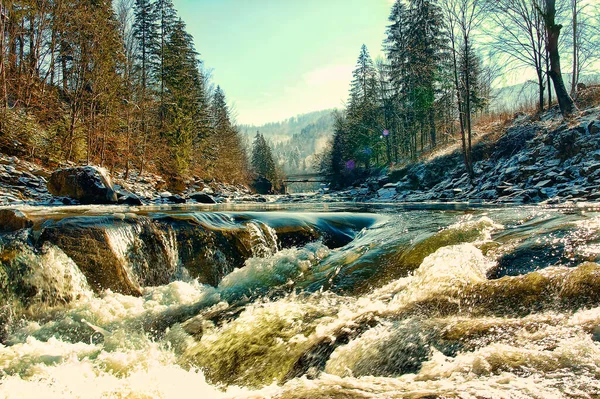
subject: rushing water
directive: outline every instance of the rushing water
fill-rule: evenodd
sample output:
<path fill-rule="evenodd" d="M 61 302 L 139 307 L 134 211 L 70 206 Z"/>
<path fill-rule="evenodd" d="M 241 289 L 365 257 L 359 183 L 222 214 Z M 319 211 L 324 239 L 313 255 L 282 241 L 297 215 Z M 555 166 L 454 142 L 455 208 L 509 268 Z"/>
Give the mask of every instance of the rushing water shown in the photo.
<path fill-rule="evenodd" d="M 35 291 L 14 289 L 4 306 L 5 333 L 0 346 L 0 398 L 575 398 L 600 398 L 600 280 L 600 212 L 592 206 L 552 208 L 540 207 L 473 208 L 449 205 L 438 207 L 380 205 L 369 207 L 339 204 L 253 209 L 249 206 L 228 209 L 76 208 L 25 210 L 36 222 L 28 241 L 56 226 L 126 223 L 103 233 L 116 262 L 121 263 L 140 292 L 130 296 L 90 284 L 89 271 L 58 242 L 12 254 L 10 244 L 18 235 L 3 238 L 0 255 L 5 287 L 35 287 Z M 211 268 L 210 261 L 221 265 L 212 285 L 201 283 L 202 271 L 194 276 L 184 266 L 188 235 L 182 236 L 173 221 L 182 221 L 222 234 L 196 245 L 207 245 L 208 260 L 201 264 Z M 222 263 L 231 258 L 225 248 L 234 232 L 242 241 L 241 264 L 223 268 Z M 18 258 L 23 271 L 7 271 L 10 255 Z M 153 244 L 164 249 L 152 255 Z M 170 225 L 156 228 L 167 219 Z"/>

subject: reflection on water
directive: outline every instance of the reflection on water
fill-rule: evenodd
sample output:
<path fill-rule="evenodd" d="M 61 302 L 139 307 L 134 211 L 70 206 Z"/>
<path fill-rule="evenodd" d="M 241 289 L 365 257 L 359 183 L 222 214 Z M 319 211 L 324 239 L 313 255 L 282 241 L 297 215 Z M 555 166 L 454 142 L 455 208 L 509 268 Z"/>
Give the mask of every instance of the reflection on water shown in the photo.
<path fill-rule="evenodd" d="M 155 207 L 83 207 L 24 209 L 37 222 L 31 234 L 4 235 L 0 241 L 0 279 L 1 293 L 0 397 L 89 398 L 177 398 L 193 396 L 211 398 L 592 398 L 600 395 L 600 259 L 600 211 L 592 205 L 573 207 L 470 207 L 464 204 L 369 205 L 339 204 L 282 204 Z M 129 271 L 138 295 L 98 288 L 94 284 L 112 281 L 116 276 L 90 281 L 91 272 L 83 266 L 94 253 L 111 260 L 93 265 Z M 71 252 L 78 239 L 86 259 Z M 209 283 L 201 279 L 218 269 Z"/>

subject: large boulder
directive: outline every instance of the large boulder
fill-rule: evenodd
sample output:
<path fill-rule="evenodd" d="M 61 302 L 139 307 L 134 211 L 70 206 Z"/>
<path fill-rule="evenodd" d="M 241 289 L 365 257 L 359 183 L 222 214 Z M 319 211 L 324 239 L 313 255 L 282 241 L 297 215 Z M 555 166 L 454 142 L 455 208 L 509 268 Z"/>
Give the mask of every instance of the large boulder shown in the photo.
<path fill-rule="evenodd" d="M 78 200 L 82 204 L 110 204 L 117 203 L 118 199 L 110 178 L 109 174 L 103 169 L 92 166 L 86 166 L 82 167 L 77 167 L 60 169 L 53 172 L 48 182 L 48 189 L 50 193 L 56 196 L 63 196 Z"/>

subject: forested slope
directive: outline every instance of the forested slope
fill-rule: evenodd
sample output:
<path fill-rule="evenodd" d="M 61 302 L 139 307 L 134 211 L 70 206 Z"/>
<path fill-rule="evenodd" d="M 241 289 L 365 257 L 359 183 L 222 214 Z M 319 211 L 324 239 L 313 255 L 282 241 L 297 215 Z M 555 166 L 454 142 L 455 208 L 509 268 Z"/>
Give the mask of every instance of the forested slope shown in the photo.
<path fill-rule="evenodd" d="M 66 162 L 98 164 L 113 170 L 124 170 L 126 174 L 150 171 L 161 173 L 174 182 L 195 175 L 207 179 L 215 178 L 235 182 L 248 182 L 248 162 L 240 136 L 231 120 L 224 92 L 209 79 L 184 23 L 170 0 L 120 0 L 116 1 L 62 0 L 35 2 L 21 0 L 4 3 L 0 25 L 0 151 L 55 166 Z"/>

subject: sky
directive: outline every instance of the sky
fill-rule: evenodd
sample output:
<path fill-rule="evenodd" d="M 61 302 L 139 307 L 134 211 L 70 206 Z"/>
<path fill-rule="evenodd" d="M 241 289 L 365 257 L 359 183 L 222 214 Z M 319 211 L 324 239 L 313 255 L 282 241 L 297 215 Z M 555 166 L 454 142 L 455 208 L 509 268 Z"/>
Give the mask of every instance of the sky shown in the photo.
<path fill-rule="evenodd" d="M 393 0 L 174 0 L 174 5 L 185 22 L 189 33 L 193 35 L 196 48 L 206 67 L 212 70 L 213 81 L 222 87 L 238 123 L 259 125 L 269 122 L 277 122 L 302 113 L 331 108 L 342 108 L 347 98 L 353 70 L 362 45 L 366 44 L 373 58 L 381 55 L 381 48 Z"/>

